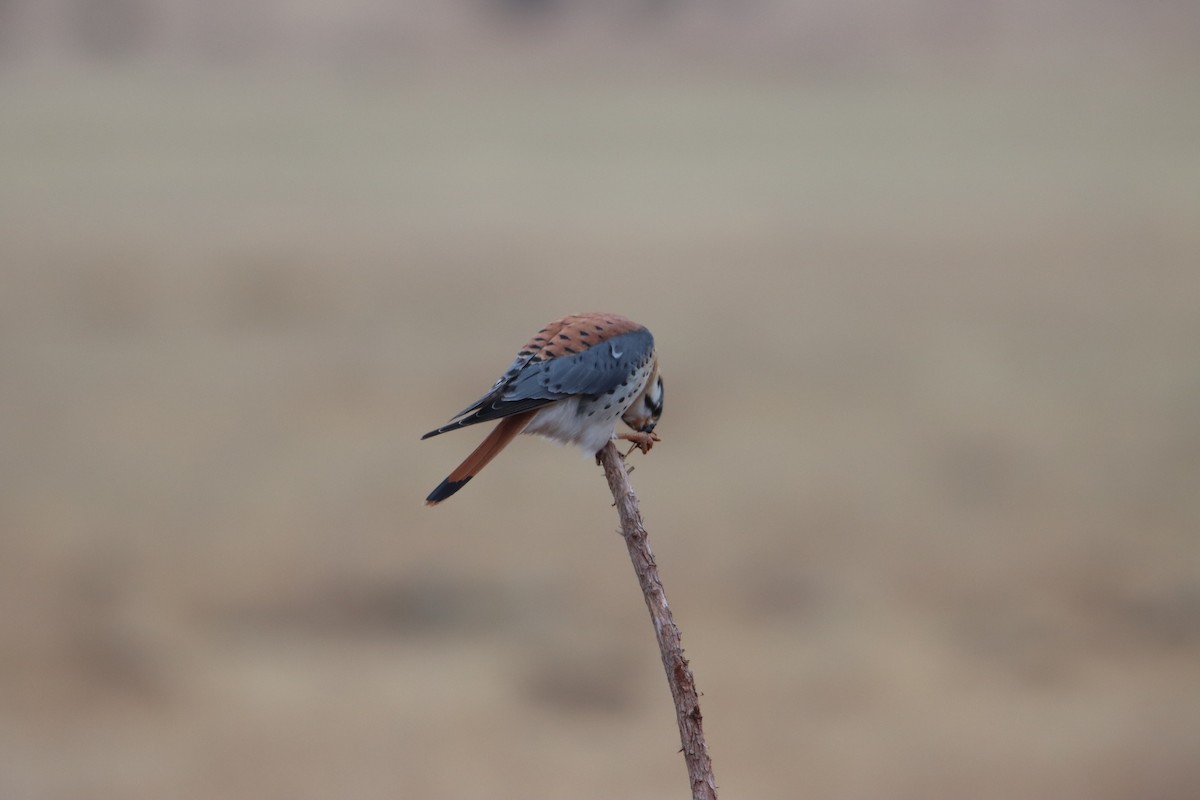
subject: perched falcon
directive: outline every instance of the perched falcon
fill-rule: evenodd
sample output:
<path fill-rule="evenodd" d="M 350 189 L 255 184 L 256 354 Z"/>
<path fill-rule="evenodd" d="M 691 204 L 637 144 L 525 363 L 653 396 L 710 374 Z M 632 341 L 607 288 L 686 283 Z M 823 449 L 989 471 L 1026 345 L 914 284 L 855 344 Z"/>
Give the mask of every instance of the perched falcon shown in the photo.
<path fill-rule="evenodd" d="M 537 434 L 560 442 L 579 444 L 587 454 L 597 454 L 613 437 L 630 440 L 645 453 L 657 439 L 653 432 L 663 409 L 663 388 L 651 333 L 644 326 L 616 314 L 586 313 L 564 317 L 546 325 L 520 350 L 511 366 L 483 397 L 453 417 L 451 423 L 423 435 L 423 439 L 481 422 L 501 420 L 481 444 L 427 497 L 426 505 L 435 505 L 458 491 L 502 450 L 519 433 Z M 614 435 L 616 419 L 620 418 L 636 433 Z"/>

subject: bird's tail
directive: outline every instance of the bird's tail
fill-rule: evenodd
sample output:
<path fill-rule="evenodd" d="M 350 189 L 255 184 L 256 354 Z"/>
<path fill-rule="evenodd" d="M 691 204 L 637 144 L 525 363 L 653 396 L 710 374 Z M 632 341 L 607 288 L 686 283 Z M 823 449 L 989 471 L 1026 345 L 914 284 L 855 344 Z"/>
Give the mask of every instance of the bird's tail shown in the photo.
<path fill-rule="evenodd" d="M 536 413 L 536 409 L 503 418 L 476 449 L 433 490 L 426 499 L 426 505 L 433 506 L 457 492 L 486 465 L 525 428 Z"/>

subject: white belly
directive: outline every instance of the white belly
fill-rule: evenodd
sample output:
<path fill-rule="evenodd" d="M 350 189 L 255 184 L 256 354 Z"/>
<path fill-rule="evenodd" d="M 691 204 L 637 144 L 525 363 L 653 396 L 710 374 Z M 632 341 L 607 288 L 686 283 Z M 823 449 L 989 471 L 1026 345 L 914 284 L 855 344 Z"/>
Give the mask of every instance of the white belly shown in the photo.
<path fill-rule="evenodd" d="M 538 435 L 567 444 L 578 444 L 588 456 L 595 454 L 612 438 L 616 423 L 644 389 L 650 372 L 649 366 L 639 371 L 627 387 L 623 387 L 612 394 L 604 394 L 595 398 L 583 397 L 574 397 L 555 403 L 540 410 L 533 418 L 523 432 Z"/>

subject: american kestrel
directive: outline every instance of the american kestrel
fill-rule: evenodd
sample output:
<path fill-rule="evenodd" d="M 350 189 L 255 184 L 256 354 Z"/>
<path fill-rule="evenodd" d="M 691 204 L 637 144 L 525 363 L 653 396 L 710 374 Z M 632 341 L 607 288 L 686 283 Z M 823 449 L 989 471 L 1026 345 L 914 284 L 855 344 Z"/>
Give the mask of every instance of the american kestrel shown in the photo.
<path fill-rule="evenodd" d="M 595 312 L 565 316 L 546 325 L 520 350 L 511 366 L 483 397 L 453 417 L 451 423 L 423 435 L 423 439 L 481 422 L 501 420 L 486 438 L 426 499 L 426 505 L 435 505 L 458 491 L 500 452 L 518 433 L 537 434 L 559 442 L 579 444 L 588 455 L 597 454 L 613 437 L 630 440 L 645 453 L 657 439 L 653 432 L 663 410 L 663 388 L 651 333 L 645 327 L 619 315 Z M 618 417 L 636 432 L 615 435 L 615 425 Z"/>

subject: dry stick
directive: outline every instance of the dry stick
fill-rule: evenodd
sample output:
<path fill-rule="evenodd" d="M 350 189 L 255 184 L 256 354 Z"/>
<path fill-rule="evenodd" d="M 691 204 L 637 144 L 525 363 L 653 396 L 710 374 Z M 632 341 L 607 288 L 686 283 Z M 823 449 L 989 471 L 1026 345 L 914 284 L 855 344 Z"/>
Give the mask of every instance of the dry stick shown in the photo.
<path fill-rule="evenodd" d="M 717 800 L 716 787 L 702 729 L 702 719 L 693 677 L 683 653 L 679 630 L 673 619 L 649 544 L 636 497 L 629 482 L 624 459 L 611 441 L 598 454 L 617 508 L 622 530 L 655 630 L 664 667 L 675 705 L 678 724 L 694 800 Z"/>

